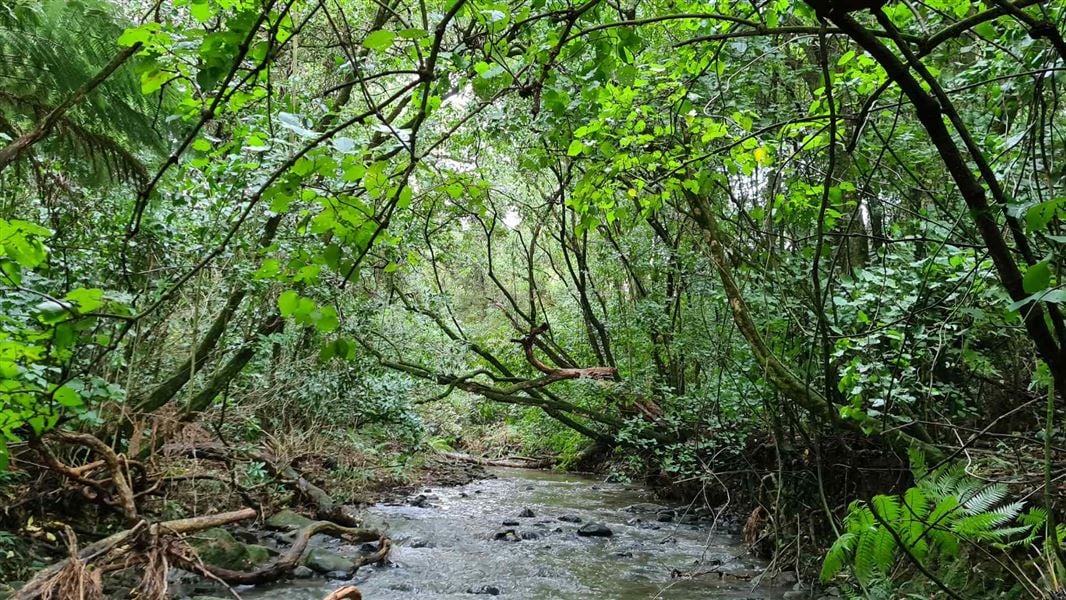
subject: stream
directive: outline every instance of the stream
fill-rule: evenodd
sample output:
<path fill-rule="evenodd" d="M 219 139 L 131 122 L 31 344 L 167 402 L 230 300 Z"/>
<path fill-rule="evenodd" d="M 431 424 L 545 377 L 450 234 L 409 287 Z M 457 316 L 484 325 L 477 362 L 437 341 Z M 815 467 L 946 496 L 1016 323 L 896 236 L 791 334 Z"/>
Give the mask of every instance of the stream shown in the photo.
<path fill-rule="evenodd" d="M 320 579 L 296 580 L 240 593 L 247 600 L 320 600 L 331 591 L 346 584 L 357 584 L 366 600 L 425 599 L 472 599 L 494 595 L 525 600 L 586 598 L 624 600 L 656 598 L 687 599 L 779 599 L 788 587 L 756 586 L 751 580 L 765 566 L 745 554 L 737 536 L 713 532 L 709 519 L 697 521 L 677 507 L 677 518 L 664 523 L 666 506 L 657 506 L 650 491 L 634 486 L 600 482 L 577 475 L 512 469 L 492 469 L 495 479 L 480 480 L 461 487 L 424 490 L 424 499 L 401 505 L 378 505 L 369 509 L 371 520 L 385 524 L 395 544 L 388 567 L 363 567 L 351 582 Z M 581 537 L 576 530 L 591 523 L 603 524 L 614 534 L 609 537 Z M 670 577 L 675 572 L 721 571 L 694 578 Z M 509 529 L 515 530 L 504 539 L 493 538 Z M 338 551 L 337 542 L 324 542 L 325 547 Z M 535 516 L 519 517 L 526 508 Z"/>

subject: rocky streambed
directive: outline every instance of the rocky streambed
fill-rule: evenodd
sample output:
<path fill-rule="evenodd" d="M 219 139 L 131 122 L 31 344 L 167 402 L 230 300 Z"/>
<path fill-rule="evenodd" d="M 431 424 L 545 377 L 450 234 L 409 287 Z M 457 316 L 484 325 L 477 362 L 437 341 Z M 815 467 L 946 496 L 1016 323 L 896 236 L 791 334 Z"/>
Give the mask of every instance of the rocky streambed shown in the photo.
<path fill-rule="evenodd" d="M 468 599 L 497 596 L 528 600 L 593 598 L 622 600 L 654 598 L 688 599 L 729 598 L 767 599 L 808 597 L 791 574 L 772 579 L 762 576 L 763 564 L 746 555 L 738 538 L 712 526 L 712 515 L 657 504 L 649 491 L 634 486 L 606 484 L 576 475 L 494 468 L 494 477 L 457 487 L 426 489 L 401 501 L 377 505 L 369 509 L 369 525 L 387 530 L 394 544 L 387 566 L 363 567 L 350 579 L 347 568 L 358 554 L 374 551 L 372 545 L 349 544 L 317 535 L 304 563 L 290 580 L 269 586 L 236 590 L 248 600 L 318 600 L 343 585 L 357 584 L 367 600 L 412 599 Z M 252 552 L 267 553 L 272 541 L 283 547 L 288 526 L 300 526 L 299 517 L 287 512 L 268 523 L 276 531 L 252 541 Z"/>

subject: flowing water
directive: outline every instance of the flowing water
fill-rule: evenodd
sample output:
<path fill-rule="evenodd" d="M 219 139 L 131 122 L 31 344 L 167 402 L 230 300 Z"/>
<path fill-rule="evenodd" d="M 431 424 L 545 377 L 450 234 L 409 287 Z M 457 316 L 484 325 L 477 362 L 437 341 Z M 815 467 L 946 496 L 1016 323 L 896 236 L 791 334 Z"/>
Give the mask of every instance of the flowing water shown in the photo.
<path fill-rule="evenodd" d="M 354 581 L 298 580 L 241 593 L 248 600 L 320 600 L 333 589 L 354 582 L 367 600 L 426 599 L 430 600 L 487 598 L 495 590 L 503 598 L 530 600 L 567 599 L 759 599 L 780 598 L 782 590 L 756 586 L 748 579 L 757 574 L 762 565 L 745 556 L 737 537 L 713 532 L 709 522 L 690 524 L 658 521 L 651 494 L 647 490 L 618 484 L 606 484 L 574 475 L 525 470 L 495 469 L 496 479 L 478 481 L 462 487 L 431 490 L 427 495 L 427 506 L 381 505 L 370 508 L 371 518 L 386 524 L 394 543 L 390 566 L 361 568 Z M 576 529 L 591 522 L 605 524 L 614 534 L 610 537 L 579 537 Z M 520 539 L 493 539 L 496 533 L 512 528 Z M 671 575 L 715 570 L 724 572 L 689 578 Z M 524 508 L 532 510 L 534 517 L 518 517 Z M 519 525 L 504 526 L 502 521 L 517 521 Z M 577 516 L 581 522 L 558 520 Z"/>

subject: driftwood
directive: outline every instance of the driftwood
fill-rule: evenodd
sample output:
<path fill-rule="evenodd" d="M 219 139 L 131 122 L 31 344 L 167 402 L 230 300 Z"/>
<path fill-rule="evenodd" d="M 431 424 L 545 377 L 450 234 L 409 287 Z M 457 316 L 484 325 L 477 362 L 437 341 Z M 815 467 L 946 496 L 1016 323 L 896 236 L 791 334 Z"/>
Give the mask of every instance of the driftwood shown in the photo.
<path fill-rule="evenodd" d="M 273 582 L 285 576 L 295 568 L 306 550 L 311 537 L 316 534 L 325 532 L 337 534 L 351 542 L 366 542 L 378 540 L 380 549 L 372 554 L 360 557 L 356 560 L 352 572 L 364 565 L 383 561 L 392 547 L 390 541 L 376 530 L 344 527 L 328 521 L 317 521 L 301 529 L 292 545 L 285 553 L 267 565 L 254 571 L 240 571 L 205 565 L 194 557 L 175 550 L 170 554 L 176 563 L 186 570 L 204 575 L 235 585 L 256 585 Z"/>
<path fill-rule="evenodd" d="M 52 588 L 56 579 L 79 563 L 78 568 L 106 557 L 116 550 L 126 553 L 133 549 L 140 534 L 146 531 L 153 537 L 161 533 L 185 534 L 253 518 L 257 515 L 255 510 L 248 508 L 229 512 L 150 524 L 145 521 L 140 521 L 133 526 L 87 546 L 66 559 L 60 561 L 40 571 L 24 586 L 15 595 L 11 600 L 31 600 L 46 596 Z"/>
<path fill-rule="evenodd" d="M 496 459 L 485 458 L 456 452 L 439 451 L 439 455 L 452 460 L 485 466 L 538 469 L 551 467 L 558 461 L 554 458 L 538 459 L 519 457 Z"/>

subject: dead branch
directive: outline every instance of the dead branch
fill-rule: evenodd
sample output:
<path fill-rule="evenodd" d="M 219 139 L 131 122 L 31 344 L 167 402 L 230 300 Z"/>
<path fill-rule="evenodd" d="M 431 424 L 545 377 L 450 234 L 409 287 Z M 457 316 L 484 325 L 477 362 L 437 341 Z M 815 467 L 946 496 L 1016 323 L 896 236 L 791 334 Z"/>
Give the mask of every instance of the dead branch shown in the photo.
<path fill-rule="evenodd" d="M 533 350 L 537 337 L 548 331 L 549 325 L 545 323 L 529 331 L 531 332 L 522 338 L 511 340 L 522 345 L 527 361 L 538 370 L 546 374 L 549 378 L 542 378 L 539 382 L 545 379 L 556 381 L 570 379 L 579 379 L 583 378 L 599 380 L 614 380 L 617 376 L 617 369 L 612 367 L 564 368 L 554 368 L 547 365 L 538 359 Z"/>
<path fill-rule="evenodd" d="M 533 469 L 546 468 L 554 465 L 558 460 L 554 458 L 540 459 L 536 459 L 516 457 L 500 459 L 492 459 L 454 452 L 439 451 L 439 454 L 448 459 L 485 466 L 492 466 L 514 468 L 526 468 Z"/>
<path fill-rule="evenodd" d="M 129 482 L 127 470 L 124 465 L 125 459 L 118 454 L 107 444 L 91 434 L 65 431 L 55 431 L 48 435 L 58 440 L 87 447 L 100 456 L 109 471 L 116 496 L 115 501 L 130 526 L 137 522 L 138 514 L 133 489 Z M 47 452 L 41 450 L 45 445 L 41 444 L 36 448 L 52 469 L 78 482 L 98 488 L 98 484 L 87 479 L 78 471 L 63 465 L 53 456 L 49 457 Z"/>

